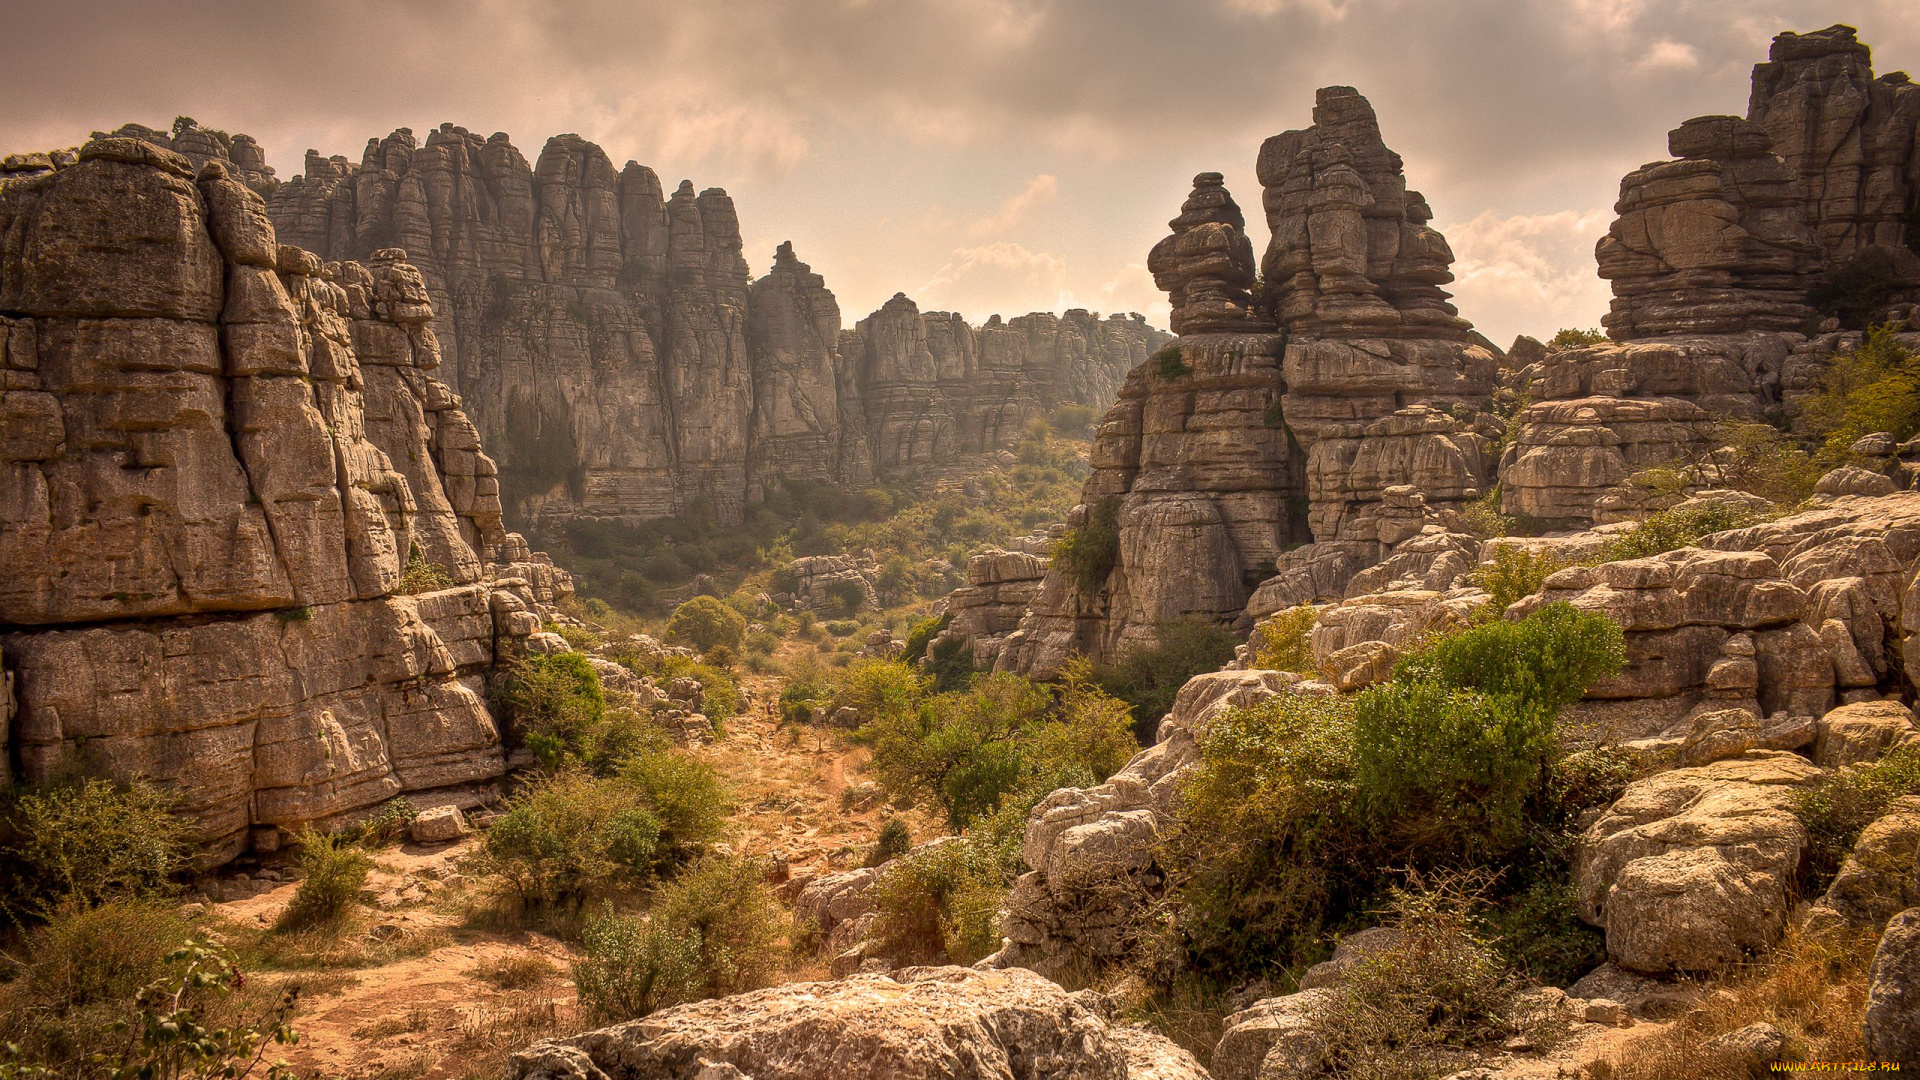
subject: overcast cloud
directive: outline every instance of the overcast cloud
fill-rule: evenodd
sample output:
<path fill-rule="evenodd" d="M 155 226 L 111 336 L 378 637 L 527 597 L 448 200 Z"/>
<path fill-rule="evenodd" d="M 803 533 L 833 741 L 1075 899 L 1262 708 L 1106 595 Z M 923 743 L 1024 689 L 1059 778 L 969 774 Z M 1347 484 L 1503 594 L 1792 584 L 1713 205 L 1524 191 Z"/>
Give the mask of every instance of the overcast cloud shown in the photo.
<path fill-rule="evenodd" d="M 1314 88 L 1338 82 L 1365 92 L 1456 252 L 1458 306 L 1495 340 L 1598 322 L 1608 291 L 1593 274 L 1592 245 L 1608 224 L 1621 173 L 1664 154 L 1665 132 L 1692 115 L 1745 112 L 1748 74 L 1774 33 L 1850 22 L 1874 48 L 1878 70 L 1920 65 L 1920 25 L 1910 0 L 745 0 L 215 2 L 12 2 L 0 44 L 7 107 L 0 114 L 0 153 L 65 146 L 129 120 L 165 127 L 176 113 L 259 139 L 282 177 L 297 173 L 307 147 L 358 160 L 368 137 L 450 121 L 484 133 L 505 130 L 531 159 L 549 135 L 575 131 L 602 144 L 617 165 L 631 158 L 734 194 L 756 273 L 787 238 L 837 293 L 850 323 L 898 291 L 973 319 L 1072 306 L 1143 311 L 1163 325 L 1167 309 L 1142 264 L 1199 170 L 1221 170 L 1265 243 L 1252 162 L 1265 136 L 1309 123 Z"/>

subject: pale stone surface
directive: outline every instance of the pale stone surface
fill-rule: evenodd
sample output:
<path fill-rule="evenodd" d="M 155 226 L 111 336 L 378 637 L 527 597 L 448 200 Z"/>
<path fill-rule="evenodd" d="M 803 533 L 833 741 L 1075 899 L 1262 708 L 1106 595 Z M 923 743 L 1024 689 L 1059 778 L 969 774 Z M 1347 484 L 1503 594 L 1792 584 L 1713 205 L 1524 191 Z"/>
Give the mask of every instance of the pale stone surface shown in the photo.
<path fill-rule="evenodd" d="M 1920 731 L 1916 731 L 1911 709 L 1895 701 L 1877 701 L 1840 706 L 1820 718 L 1812 758 L 1820 766 L 1831 768 L 1876 761 L 1895 747 L 1920 746 Z"/>
<path fill-rule="evenodd" d="M 1920 907 L 1901 913 L 1889 923 L 1876 952 L 1870 976 L 1868 1005 L 1864 1025 L 1866 1054 L 1876 1060 L 1898 1061 L 1910 1069 L 1920 1063 Z"/>
<path fill-rule="evenodd" d="M 858 1080 L 1204 1080 L 1208 1072 L 1165 1039 L 1139 1030 L 1124 1031 L 1092 993 L 1072 994 L 1030 972 L 939 968 L 908 968 L 885 975 L 856 975 L 834 982 L 798 983 L 678 1007 L 624 1024 L 538 1045 L 516 1054 L 507 1069 L 510 1080 L 598 1080 L 605 1075 L 637 1080 L 680 1080 L 700 1061 L 735 1070 L 724 1075 L 763 1080 L 811 1080 L 828 1075 Z"/>
<path fill-rule="evenodd" d="M 0 604 L 16 714 L 7 733 L 11 755 L 29 780 L 77 768 L 119 777 L 145 776 L 176 790 L 214 860 L 259 837 L 340 821 L 398 794 L 433 792 L 437 802 L 470 800 L 505 770 L 498 727 L 485 702 L 485 675 L 538 624 L 530 609 L 570 592 L 567 576 L 545 564 L 538 584 L 487 572 L 486 560 L 526 555 L 524 541 L 503 532 L 494 471 L 456 397 L 430 373 L 441 361 L 420 276 L 392 250 L 374 251 L 367 265 L 331 263 L 278 243 L 261 197 L 229 172 L 236 139 L 198 167 L 150 137 L 110 137 L 91 141 L 70 163 L 0 187 L 0 294 L 6 370 L 25 375 L 4 394 L 9 421 L 0 494 Z M 440 567 L 452 587 L 414 596 L 394 595 L 413 552 Z"/>
<path fill-rule="evenodd" d="M 1817 778 L 1822 770 L 1790 753 L 1755 751 L 1742 757 L 1661 773 L 1634 783 L 1617 802 L 1585 831 L 1576 861 L 1580 917 L 1606 930 L 1608 955 L 1624 968 L 1650 973 L 1721 971 L 1770 946 L 1784 929 L 1789 900 L 1788 889 L 1807 834 L 1791 808 L 1795 790 Z"/>
<path fill-rule="evenodd" d="M 458 839 L 467 833 L 467 824 L 459 808 L 454 806 L 437 806 L 420 811 L 409 825 L 409 834 L 415 843 L 444 843 Z"/>

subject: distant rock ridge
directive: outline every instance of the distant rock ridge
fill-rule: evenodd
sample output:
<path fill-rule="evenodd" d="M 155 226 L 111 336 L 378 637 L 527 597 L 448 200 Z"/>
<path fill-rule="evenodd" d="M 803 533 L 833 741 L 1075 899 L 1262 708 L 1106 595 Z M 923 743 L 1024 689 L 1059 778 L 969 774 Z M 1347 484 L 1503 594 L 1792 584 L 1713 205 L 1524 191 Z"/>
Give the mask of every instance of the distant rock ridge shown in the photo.
<path fill-rule="evenodd" d="M 1118 533 L 1109 573 L 1091 590 L 1056 557 L 1018 630 L 1001 638 L 992 649 L 997 667 L 1048 677 L 1074 652 L 1103 657 L 1152 640 L 1163 626 L 1182 618 L 1239 621 L 1259 583 L 1278 573 L 1301 573 L 1335 588 L 1453 508 L 1478 498 L 1492 479 L 1491 443 L 1500 426 L 1488 411 L 1497 353 L 1446 300 L 1452 255 L 1423 198 L 1407 188 L 1399 157 L 1384 145 L 1372 107 L 1351 87 L 1319 90 L 1312 127 L 1273 137 L 1260 150 L 1258 165 L 1270 234 L 1261 293 L 1241 212 L 1216 173 L 1202 173 L 1148 265 L 1173 302 L 1174 345 L 1131 373 L 1095 439 L 1092 474 L 1070 522 L 1080 527 L 1109 514 Z"/>
<path fill-rule="evenodd" d="M 260 196 L 215 155 L 198 165 L 149 138 L 114 136 L 91 141 L 73 155 L 9 158 L 0 168 L 0 632 L 8 692 L 0 695 L 1 779 L 47 780 L 73 771 L 149 779 L 172 789 L 215 861 L 309 823 L 335 824 L 401 794 L 421 802 L 473 803 L 506 769 L 500 727 L 486 705 L 485 677 L 539 627 L 539 609 L 572 590 L 567 576 L 504 529 L 495 469 L 457 395 L 432 375 L 442 358 L 422 277 L 396 248 L 374 250 L 365 263 L 329 261 L 279 241 Z"/>
<path fill-rule="evenodd" d="M 308 152 L 304 173 L 275 190 L 270 211 L 282 235 L 329 258 L 355 258 L 396 245 L 418 266 L 437 313 L 433 322 L 477 426 L 501 455 L 507 509 L 546 524 L 580 516 L 636 520 L 705 508 L 727 522 L 778 477 L 856 484 L 896 477 L 1015 445 L 1027 422 L 1069 402 L 1104 408 L 1126 372 L 1165 341 L 1138 316 L 1034 315 L 975 328 L 947 313 L 925 313 L 900 296 L 847 332 L 832 291 L 783 243 L 766 275 L 754 281 L 744 258 L 737 215 L 726 191 L 683 183 L 668 196 L 654 171 L 631 161 L 617 171 L 601 148 L 575 135 L 554 136 L 531 165 L 502 132 L 485 137 L 445 123 L 420 142 L 408 128 L 369 142 L 360 162 Z"/>

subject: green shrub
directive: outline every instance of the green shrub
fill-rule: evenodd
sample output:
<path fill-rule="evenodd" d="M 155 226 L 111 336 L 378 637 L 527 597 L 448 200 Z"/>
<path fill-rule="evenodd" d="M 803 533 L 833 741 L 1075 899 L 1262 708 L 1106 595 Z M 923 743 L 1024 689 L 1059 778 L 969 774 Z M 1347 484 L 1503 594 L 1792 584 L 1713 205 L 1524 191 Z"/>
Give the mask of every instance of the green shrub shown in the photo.
<path fill-rule="evenodd" d="M 706 661 L 671 655 L 655 658 L 633 658 L 621 662 L 638 674 L 650 676 L 663 687 L 676 677 L 691 678 L 703 684 L 703 713 L 717 723 L 738 715 L 740 708 L 740 695 L 738 684 L 728 670 L 710 661 L 718 655 L 717 651 Z"/>
<path fill-rule="evenodd" d="M 609 902 L 601 914 L 587 920 L 581 933 L 580 956 L 571 967 L 582 1017 L 591 1025 L 609 1025 L 649 1015 L 655 1011 L 698 999 L 701 995 L 699 936 L 690 930 L 663 926 L 641 917 L 615 915 Z"/>
<path fill-rule="evenodd" d="M 1885 430 L 1901 440 L 1920 432 L 1920 358 L 1901 344 L 1891 326 L 1882 326 L 1871 329 L 1856 350 L 1834 357 L 1817 392 L 1803 403 L 1804 416 L 1811 433 L 1822 442 L 1816 457 L 1826 467 L 1848 463 L 1851 445 L 1864 435 Z"/>
<path fill-rule="evenodd" d="M 122 787 L 103 779 L 94 778 L 18 790 L 0 812 L 0 910 L 15 922 L 32 922 L 64 907 L 97 905 L 113 899 L 158 896 L 172 892 L 174 876 L 184 869 L 189 849 L 189 825 L 171 812 L 172 800 L 158 788 L 140 781 Z"/>
<path fill-rule="evenodd" d="M 1068 529 L 1052 548 L 1052 561 L 1065 569 L 1081 595 L 1090 597 L 1099 590 L 1117 563 L 1119 555 L 1119 535 L 1117 522 L 1119 503 L 1118 496 L 1108 496 L 1087 507 L 1083 523 Z"/>
<path fill-rule="evenodd" d="M 970 964 L 996 951 L 1000 946 L 999 913 L 1009 883 L 1004 867 L 991 851 L 967 838 L 959 838 L 929 847 L 890 863 L 871 888 L 875 915 L 871 935 L 884 955 L 908 963 L 941 963 Z"/>
<path fill-rule="evenodd" d="M 656 863 L 662 826 L 639 786 L 621 779 L 599 779 L 577 770 L 566 770 L 538 782 L 514 796 L 508 809 L 487 832 L 479 865 L 502 879 L 522 904 L 534 908 L 576 907 L 592 896 L 637 886 L 650 878 Z"/>
<path fill-rule="evenodd" d="M 1002 796 L 1017 787 L 1027 768 L 1019 743 L 1028 725 L 1040 718 L 1049 703 L 1048 694 L 1025 679 L 1006 673 L 981 678 L 971 690 L 939 695 L 913 708 L 864 711 L 860 736 L 872 746 L 874 775 L 895 796 L 930 797 L 940 806 L 955 831 L 965 827 L 975 816 L 996 809 Z"/>
<path fill-rule="evenodd" d="M 1809 831 L 1805 870 L 1806 892 L 1817 892 L 1830 883 L 1865 827 L 1883 815 L 1889 803 L 1902 796 L 1920 794 L 1920 747 L 1905 746 L 1896 748 L 1877 761 L 1835 770 L 1796 794 L 1794 810 Z"/>
<path fill-rule="evenodd" d="M 1606 562 L 1646 557 L 1684 548 L 1713 533 L 1748 527 L 1762 520 L 1761 516 L 1745 508 L 1722 503 L 1708 503 L 1689 507 L 1677 507 L 1652 514 L 1629 530 L 1611 540 L 1593 562 Z"/>
<path fill-rule="evenodd" d="M 864 867 L 876 867 L 907 853 L 912 848 L 912 839 L 906 823 L 899 817 L 889 817 L 883 824 L 872 848 L 863 863 Z"/>
<path fill-rule="evenodd" d="M 824 625 L 828 635 L 841 638 L 849 637 L 860 629 L 860 624 L 852 620 L 831 620 Z"/>
<path fill-rule="evenodd" d="M 1068 404 L 1057 407 L 1050 415 L 1048 421 L 1053 430 L 1070 437 L 1085 437 L 1090 433 L 1094 424 L 1099 418 L 1097 413 L 1090 405 Z"/>
<path fill-rule="evenodd" d="M 1062 669 L 1059 696 L 1052 718 L 1033 725 L 1027 731 L 1024 747 L 1033 778 L 1022 786 L 1039 798 L 1060 787 L 1091 787 L 1117 773 L 1140 750 L 1129 705 L 1101 690 L 1086 660 L 1076 657 Z"/>
<path fill-rule="evenodd" d="M 704 997 L 724 996 L 773 984 L 781 971 L 782 939 L 791 923 L 765 881 L 765 866 L 751 859 L 706 857 L 660 888 L 650 902 L 650 919 L 667 929 L 689 935 L 699 943 L 699 996 Z"/>
<path fill-rule="evenodd" d="M 124 1045 L 123 1027 L 134 1019 L 133 1001 L 140 990 L 169 972 L 169 954 L 189 937 L 189 927 L 174 905 L 150 900 L 112 900 L 93 908 L 76 907 L 55 913 L 24 940 L 24 950 L 8 981 L 0 982 L 0 1044 L 14 1046 L 14 1063 L 50 1069 L 55 1077 L 101 1076 L 106 1069 L 90 1061 L 93 1055 Z M 0 1050 L 0 1076 L 9 1056 Z"/>
<path fill-rule="evenodd" d="M 934 639 L 950 625 L 952 617 L 950 612 L 937 616 L 930 616 L 912 623 L 905 641 L 905 647 L 900 659 L 905 663 L 910 665 L 917 664 L 926 654 L 928 647 Z"/>
<path fill-rule="evenodd" d="M 1136 733 L 1142 742 L 1151 741 L 1161 718 L 1170 710 L 1180 688 L 1195 675 L 1218 670 L 1233 659 L 1236 641 L 1229 629 L 1203 619 L 1187 617 L 1157 627 L 1152 642 L 1127 647 L 1110 665 L 1100 669 L 1099 678 L 1107 692 L 1131 705 L 1136 725 Z"/>
<path fill-rule="evenodd" d="M 1556 710 L 1578 700 L 1593 682 L 1617 672 L 1625 663 L 1624 636 L 1618 625 L 1604 616 L 1583 612 L 1564 602 L 1545 606 L 1521 620 L 1490 623 L 1439 638 L 1426 647 L 1403 658 L 1395 668 L 1394 680 L 1432 680 L 1448 687 L 1519 698 L 1537 708 Z"/>
<path fill-rule="evenodd" d="M 1599 344 L 1607 340 L 1605 333 L 1598 329 L 1562 328 L 1547 342 L 1547 351 L 1556 352 Z"/>
<path fill-rule="evenodd" d="M 1317 671 L 1308 637 L 1317 620 L 1317 609 L 1311 605 L 1300 605 L 1274 615 L 1257 626 L 1250 641 L 1254 668 L 1286 672 L 1312 677 Z"/>
<path fill-rule="evenodd" d="M 549 771 L 559 769 L 569 761 L 585 757 L 603 719 L 607 703 L 597 674 L 582 654 L 570 652 L 528 655 L 510 666 L 495 693 L 510 710 L 514 728 L 521 741 Z"/>
<path fill-rule="evenodd" d="M 844 617 L 852 615 L 866 606 L 867 592 L 859 582 L 845 580 L 830 582 L 825 589 L 826 608 L 829 614 Z"/>
<path fill-rule="evenodd" d="M 446 571 L 428 559 L 416 542 L 410 548 L 409 557 L 405 565 L 396 591 L 403 595 L 414 595 L 451 587 L 455 583 Z"/>
<path fill-rule="evenodd" d="M 1516 698 L 1448 687 L 1429 680 L 1393 680 L 1364 690 L 1355 701 L 1355 777 L 1364 811 L 1375 820 L 1393 822 L 1404 845 L 1437 853 L 1484 857 L 1508 851 L 1522 836 L 1528 799 L 1542 783 L 1548 759 L 1555 748 L 1552 714 Z"/>
<path fill-rule="evenodd" d="M 288 989 L 266 1013 L 253 1021 L 230 1022 L 218 1017 L 219 1002 L 243 982 L 243 975 L 228 950 L 209 942 L 190 939 L 167 956 L 175 971 L 143 988 L 135 997 L 135 1016 L 128 1028 L 131 1046 L 114 1064 L 110 1074 L 117 1080 L 134 1077 L 193 1078 L 244 1077 L 260 1064 L 270 1045 L 292 1045 L 298 1038 L 287 1022 L 293 1013 L 298 990 Z M 291 1080 L 296 1074 L 288 1065 L 277 1061 L 266 1070 L 267 1080 Z"/>
<path fill-rule="evenodd" d="M 966 640 L 950 639 L 935 645 L 930 649 L 925 668 L 932 681 L 933 690 L 947 692 L 960 689 L 967 685 L 975 673 L 970 645 Z"/>
<path fill-rule="evenodd" d="M 1485 618 L 1498 618 L 1513 604 L 1540 591 L 1547 577 L 1568 564 L 1549 549 L 1534 551 L 1506 545 L 1495 549 L 1490 559 L 1476 568 L 1468 578 L 1471 584 L 1491 594 L 1483 609 Z"/>
<path fill-rule="evenodd" d="M 337 922 L 354 910 L 373 862 L 365 851 L 351 842 L 332 835 L 307 829 L 296 838 L 299 846 L 297 865 L 301 875 L 295 894 L 276 924 L 278 929 L 292 930 Z"/>
<path fill-rule="evenodd" d="M 1313 1003 L 1310 1014 L 1317 1028 L 1326 1033 L 1333 1075 L 1357 1077 L 1441 1077 L 1475 1063 L 1475 1050 L 1496 1051 L 1501 1043 L 1548 1018 L 1527 1015 L 1519 1005 L 1522 983 L 1510 973 L 1491 944 L 1477 934 L 1473 914 L 1479 898 L 1463 884 L 1431 886 L 1417 878 L 1408 886 L 1390 891 L 1386 924 L 1400 935 L 1389 947 L 1354 964 L 1331 990 Z"/>
<path fill-rule="evenodd" d="M 669 641 L 687 645 L 704 654 L 719 645 L 737 649 L 746 633 L 747 621 L 745 617 L 716 598 L 709 596 L 696 596 L 677 607 L 667 624 L 666 635 Z"/>
<path fill-rule="evenodd" d="M 1180 348 L 1176 345 L 1169 345 L 1154 353 L 1150 359 L 1155 365 L 1155 372 L 1160 378 L 1171 381 L 1179 379 L 1191 374 L 1193 369 L 1185 363 Z"/>
<path fill-rule="evenodd" d="M 1719 485 L 1758 496 L 1783 507 L 1797 506 L 1811 496 L 1822 472 L 1814 457 L 1796 444 L 1790 436 L 1769 424 L 1749 421 L 1723 420 L 1718 424 L 1716 440 L 1726 448 L 1718 456 L 1714 474 Z"/>
<path fill-rule="evenodd" d="M 641 798 L 656 827 L 658 853 L 662 858 L 682 857 L 720 838 L 732 803 L 720 777 L 711 765 L 693 755 L 667 745 L 629 756 L 623 763 L 617 777 Z"/>
<path fill-rule="evenodd" d="M 1342 899 L 1362 889 L 1367 869 L 1381 864 L 1370 858 L 1365 826 L 1354 811 L 1352 705 L 1348 700 L 1286 694 L 1245 707 L 1227 709 L 1212 719 L 1198 766 L 1181 784 L 1185 810 L 1167 849 L 1178 899 L 1175 928 L 1179 944 L 1197 970 L 1229 976 L 1271 962 L 1290 965 L 1313 955 L 1327 923 L 1343 914 Z"/>
<path fill-rule="evenodd" d="M 928 680 L 918 674 L 903 661 L 863 657 L 850 663 L 838 681 L 833 698 L 834 707 L 849 706 L 858 711 L 863 723 L 868 724 L 887 718 L 913 713 L 930 688 Z"/>

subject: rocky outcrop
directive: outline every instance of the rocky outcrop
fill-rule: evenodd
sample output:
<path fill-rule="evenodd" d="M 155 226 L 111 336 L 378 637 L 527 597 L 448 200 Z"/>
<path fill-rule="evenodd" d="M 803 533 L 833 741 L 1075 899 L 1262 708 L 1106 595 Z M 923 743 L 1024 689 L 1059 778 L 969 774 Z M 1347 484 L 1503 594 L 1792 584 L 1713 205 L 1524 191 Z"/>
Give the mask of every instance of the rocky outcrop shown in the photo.
<path fill-rule="evenodd" d="M 999 967 L 1026 966 L 1045 973 L 1060 973 L 1082 963 L 1106 964 L 1128 958 L 1144 928 L 1144 911 L 1163 894 L 1164 874 L 1157 855 L 1162 828 L 1170 827 L 1180 801 L 1180 783 L 1199 757 L 1199 747 L 1213 718 L 1224 710 L 1250 706 L 1279 694 L 1293 692 L 1297 677 L 1272 671 L 1224 671 L 1195 677 L 1181 688 L 1172 710 L 1161 723 L 1155 744 L 1135 756 L 1121 771 L 1096 788 L 1057 790 L 1037 805 L 1030 815 L 1021 853 L 1030 871 L 1017 879 L 1006 904 L 1006 947 L 982 964 Z"/>
<path fill-rule="evenodd" d="M 1608 954 L 1614 962 L 1633 971 L 1656 973 L 1723 970 L 1772 945 L 1786 925 L 1791 882 L 1807 833 L 1792 811 L 1794 790 L 1819 776 L 1820 770 L 1795 754 L 1758 752 L 1700 768 L 1672 770 L 1637 782 L 1583 834 L 1576 866 L 1580 917 L 1606 931 Z"/>
<path fill-rule="evenodd" d="M 182 118 L 171 131 L 160 131 L 135 123 L 125 124 L 111 133 L 93 132 L 91 139 L 135 138 L 183 156 L 196 171 L 211 161 L 220 161 L 231 176 L 265 198 L 280 184 L 273 168 L 266 163 L 264 149 L 250 136 L 202 128 L 189 118 Z"/>
<path fill-rule="evenodd" d="M 928 655 L 937 655 L 950 642 L 964 642 L 976 670 L 992 671 L 1009 636 L 1014 633 L 1044 584 L 1052 539 L 1035 536 L 1033 550 L 990 550 L 969 558 L 966 571 L 967 584 L 949 594 L 946 600 L 949 623 L 928 645 Z"/>
<path fill-rule="evenodd" d="M 271 213 L 284 238 L 332 258 L 362 258 L 375 249 L 399 245 L 419 268 L 436 312 L 433 324 L 481 432 L 501 455 L 509 511 L 552 525 L 577 516 L 629 520 L 702 511 L 728 522 L 778 478 L 862 483 L 1012 446 L 1029 421 L 1064 403 L 1105 405 L 1123 373 L 1157 347 L 1161 336 L 1137 316 L 1031 315 L 974 329 L 952 314 L 920 314 L 902 296 L 847 333 L 831 291 L 784 243 L 767 275 L 751 283 L 734 204 L 721 188 L 697 192 L 688 181 L 668 195 L 653 170 L 632 162 L 617 170 L 601 148 L 573 134 L 554 137 L 531 165 L 502 132 L 486 138 L 446 123 L 419 142 L 408 128 L 369 142 L 360 163 L 308 152 L 304 173 L 275 190 Z"/>
<path fill-rule="evenodd" d="M 1637 511 L 1624 487 L 1633 473 L 1656 467 L 1703 469 L 1718 444 L 1711 421 L 1720 418 L 1791 420 L 1834 356 L 1856 342 L 1831 331 L 1910 317 L 1920 293 L 1920 243 L 1912 218 L 1920 193 L 1920 93 L 1902 72 L 1874 78 L 1867 49 L 1849 27 L 1837 26 L 1815 33 L 1778 35 L 1768 62 L 1755 66 L 1747 116 L 1700 116 L 1669 133 L 1670 160 L 1649 164 L 1623 178 L 1616 219 L 1596 250 L 1599 274 L 1612 283 L 1614 299 L 1604 323 L 1615 342 L 1552 354 L 1530 369 L 1533 404 L 1517 417 L 1518 435 L 1500 468 L 1504 511 L 1565 527 L 1620 520 Z"/>
<path fill-rule="evenodd" d="M 399 794 L 456 802 L 504 771 L 500 732 L 485 703 L 483 679 L 498 657 L 539 626 L 533 608 L 571 590 L 566 578 L 503 531 L 494 470 L 456 396 L 432 375 L 441 357 L 421 276 L 393 250 L 375 251 L 367 264 L 329 263 L 278 241 L 261 198 L 215 158 L 200 166 L 148 139 L 95 139 L 65 168 L 11 172 L 0 185 L 0 567 L 0 636 L 17 706 L 7 750 L 30 781 L 77 770 L 153 779 L 174 789 L 215 859 L 241 849 L 251 833 L 337 820 Z M 401 596 L 402 574 L 412 560 L 436 565 L 451 587 Z"/>
<path fill-rule="evenodd" d="M 1866 1052 L 1878 1061 L 1897 1061 L 1910 1068 L 1920 1061 L 1920 907 L 1903 912 L 1890 921 L 1878 947 L 1870 973 L 1869 996 L 1863 1031 Z"/>
<path fill-rule="evenodd" d="M 507 1074 L 512 1080 L 678 1080 L 696 1076 L 713 1080 L 809 1080 L 828 1075 L 862 1080 L 1206 1080 L 1206 1070 L 1163 1037 L 1118 1024 L 1095 992 L 1070 993 L 1030 972 L 933 967 L 782 986 L 677 1007 L 625 1024 L 534 1046 L 513 1056 Z"/>
<path fill-rule="evenodd" d="M 1178 342 L 1130 375 L 1097 438 L 1076 528 L 1110 515 L 1118 538 L 1110 572 L 1091 589 L 1061 566 L 1050 572 L 1026 620 L 999 655 L 998 666 L 1046 677 L 1073 651 L 1103 657 L 1153 639 L 1161 626 L 1182 618 L 1238 622 L 1261 583 L 1280 576 L 1292 604 L 1338 596 L 1347 579 L 1455 508 L 1478 498 L 1492 477 L 1489 448 L 1500 427 L 1488 411 L 1496 355 L 1446 301 L 1452 256 L 1420 194 L 1407 189 L 1399 157 L 1385 146 L 1370 104 L 1350 87 L 1320 90 L 1311 127 L 1273 137 L 1260 150 L 1258 168 L 1272 240 L 1262 263 L 1266 286 L 1258 297 L 1242 215 L 1215 173 L 1203 173 L 1149 263 L 1173 301 Z"/>

